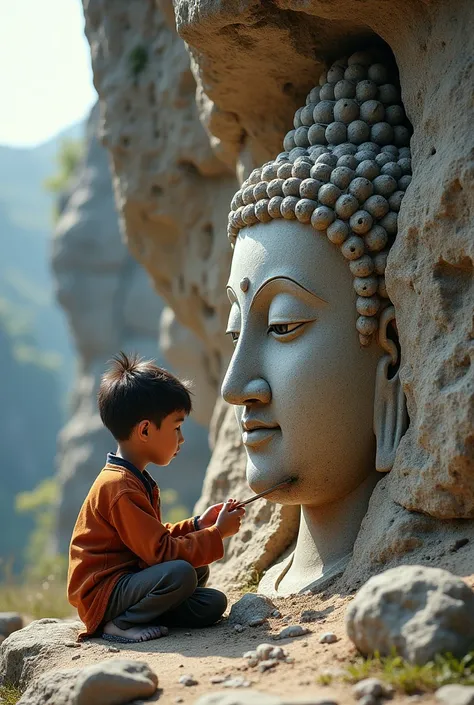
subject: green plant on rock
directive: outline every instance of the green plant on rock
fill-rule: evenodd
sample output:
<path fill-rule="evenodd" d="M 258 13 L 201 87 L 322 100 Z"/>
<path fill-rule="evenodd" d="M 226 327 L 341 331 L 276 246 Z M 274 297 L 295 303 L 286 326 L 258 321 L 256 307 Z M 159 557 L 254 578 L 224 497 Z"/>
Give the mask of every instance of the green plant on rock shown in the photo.
<path fill-rule="evenodd" d="M 148 52 L 146 48 L 142 45 L 138 45 L 133 49 L 132 49 L 129 55 L 129 59 L 130 71 L 133 78 L 137 78 L 145 69 L 148 63 Z"/>
<path fill-rule="evenodd" d="M 0 702 L 3 705 L 16 705 L 22 694 L 20 690 L 16 687 L 8 684 L 0 685 Z"/>

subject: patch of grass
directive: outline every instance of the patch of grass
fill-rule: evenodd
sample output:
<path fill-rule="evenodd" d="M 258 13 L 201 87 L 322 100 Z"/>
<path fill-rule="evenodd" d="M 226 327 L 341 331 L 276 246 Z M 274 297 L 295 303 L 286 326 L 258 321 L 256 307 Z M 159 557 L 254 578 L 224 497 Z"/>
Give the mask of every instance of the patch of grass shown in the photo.
<path fill-rule="evenodd" d="M 317 680 L 318 684 L 326 686 L 330 686 L 334 679 L 334 675 L 330 673 L 323 673 L 318 676 Z"/>
<path fill-rule="evenodd" d="M 20 583 L 11 578 L 4 582 L 0 583 L 0 603 L 3 611 L 13 611 L 37 619 L 48 617 L 57 618 L 64 618 L 73 616 L 74 610 L 67 601 L 65 581 L 57 580 L 52 573 L 41 582 L 30 582 Z"/>
<path fill-rule="evenodd" d="M 4 705 L 16 705 L 22 694 L 20 690 L 14 686 L 6 684 L 0 686 L 0 702 Z"/>
<path fill-rule="evenodd" d="M 411 664 L 395 654 L 388 657 L 380 657 L 377 653 L 374 657 L 358 660 L 346 668 L 347 672 L 343 679 L 347 682 L 354 683 L 369 677 L 377 677 L 390 684 L 396 689 L 405 693 L 410 694 L 433 691 L 444 685 L 451 684 L 474 685 L 474 650 L 461 659 L 456 658 L 450 654 L 439 655 L 433 660 L 422 666 Z"/>

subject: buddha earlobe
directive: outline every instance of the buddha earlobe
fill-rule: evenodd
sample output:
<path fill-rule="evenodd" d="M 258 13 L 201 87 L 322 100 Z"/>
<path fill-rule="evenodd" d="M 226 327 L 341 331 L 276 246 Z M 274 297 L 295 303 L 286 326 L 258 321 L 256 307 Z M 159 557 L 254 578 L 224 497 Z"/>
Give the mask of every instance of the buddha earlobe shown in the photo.
<path fill-rule="evenodd" d="M 395 319 L 395 313 L 393 305 L 384 310 L 380 317 L 379 332 L 379 343 L 386 352 L 381 358 L 377 366 L 374 407 L 374 431 L 376 438 L 376 470 L 380 472 L 389 472 L 393 466 L 398 445 L 408 426 L 408 417 L 405 398 L 399 376 L 399 369 L 393 374 L 393 368 L 399 361 L 399 354 L 395 343 L 387 337 L 387 330 L 391 321 Z"/>

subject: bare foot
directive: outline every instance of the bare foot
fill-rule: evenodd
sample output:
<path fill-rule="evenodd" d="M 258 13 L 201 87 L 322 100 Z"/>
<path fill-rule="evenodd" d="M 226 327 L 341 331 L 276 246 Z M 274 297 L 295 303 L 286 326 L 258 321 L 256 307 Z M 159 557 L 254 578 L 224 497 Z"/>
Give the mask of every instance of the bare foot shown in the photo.
<path fill-rule="evenodd" d="M 163 626 L 152 626 L 136 627 L 124 630 L 119 628 L 111 621 L 106 623 L 103 629 L 103 633 L 132 640 L 138 642 L 142 642 L 160 638 L 168 635 L 168 628 Z"/>

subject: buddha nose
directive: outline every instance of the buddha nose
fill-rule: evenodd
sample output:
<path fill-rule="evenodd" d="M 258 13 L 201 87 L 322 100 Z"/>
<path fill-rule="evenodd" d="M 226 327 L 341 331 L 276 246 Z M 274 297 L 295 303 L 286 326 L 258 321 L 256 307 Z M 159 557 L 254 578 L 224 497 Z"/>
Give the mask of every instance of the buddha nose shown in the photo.
<path fill-rule="evenodd" d="M 225 376 L 222 386 L 222 396 L 229 404 L 238 405 L 267 404 L 271 401 L 272 394 L 270 386 L 266 380 L 257 376 L 249 376 L 245 374 L 245 369 L 241 370 L 232 360 Z"/>

